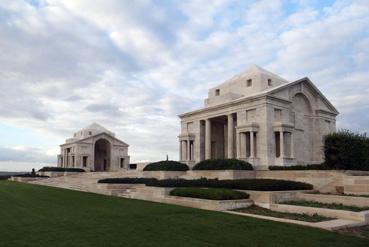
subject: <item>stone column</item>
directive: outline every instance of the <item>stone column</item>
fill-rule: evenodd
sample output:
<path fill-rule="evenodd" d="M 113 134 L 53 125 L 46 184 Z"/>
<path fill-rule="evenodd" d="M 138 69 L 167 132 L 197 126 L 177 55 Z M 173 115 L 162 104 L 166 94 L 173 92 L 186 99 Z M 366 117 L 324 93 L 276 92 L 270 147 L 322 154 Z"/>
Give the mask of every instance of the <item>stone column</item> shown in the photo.
<path fill-rule="evenodd" d="M 182 153 L 182 142 L 180 139 L 179 144 L 179 160 L 182 161 L 183 160 Z"/>
<path fill-rule="evenodd" d="M 291 140 L 290 141 L 290 149 L 291 147 L 290 154 L 291 158 L 294 158 L 294 144 L 293 135 L 293 131 L 291 131 L 290 136 Z"/>
<path fill-rule="evenodd" d="M 210 119 L 206 119 L 205 122 L 205 159 L 211 159 L 211 123 Z"/>
<path fill-rule="evenodd" d="M 254 132 L 252 131 L 250 131 L 250 158 L 254 158 Z"/>
<path fill-rule="evenodd" d="M 234 140 L 233 135 L 234 125 L 233 116 L 234 115 L 230 114 L 228 116 L 228 158 L 234 158 L 233 147 Z"/>
<path fill-rule="evenodd" d="M 246 158 L 246 133 L 242 132 L 240 134 L 240 158 Z"/>
<path fill-rule="evenodd" d="M 236 156 L 238 160 L 241 156 L 240 149 L 240 133 L 238 132 L 236 132 Z"/>
<path fill-rule="evenodd" d="M 280 158 L 284 158 L 284 132 L 282 131 L 280 131 Z"/>
<path fill-rule="evenodd" d="M 191 151 L 190 140 L 187 140 L 187 160 L 190 161 L 191 159 Z"/>
<path fill-rule="evenodd" d="M 182 158 L 182 161 L 186 160 L 186 155 L 187 157 L 186 150 L 186 141 L 182 140 L 181 143 Z"/>
<path fill-rule="evenodd" d="M 64 149 L 63 154 L 63 167 L 66 167 L 66 153 Z"/>

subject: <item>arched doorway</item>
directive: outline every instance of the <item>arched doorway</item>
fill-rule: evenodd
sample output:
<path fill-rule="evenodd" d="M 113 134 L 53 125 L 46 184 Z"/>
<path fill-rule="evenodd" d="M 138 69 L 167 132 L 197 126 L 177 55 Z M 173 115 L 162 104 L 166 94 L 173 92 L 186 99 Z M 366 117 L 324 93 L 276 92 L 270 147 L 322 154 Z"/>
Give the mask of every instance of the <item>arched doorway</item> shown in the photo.
<path fill-rule="evenodd" d="M 109 170 L 110 166 L 111 148 L 111 146 L 110 142 L 105 139 L 99 139 L 99 140 L 95 142 L 94 155 L 94 171 L 105 171 Z"/>

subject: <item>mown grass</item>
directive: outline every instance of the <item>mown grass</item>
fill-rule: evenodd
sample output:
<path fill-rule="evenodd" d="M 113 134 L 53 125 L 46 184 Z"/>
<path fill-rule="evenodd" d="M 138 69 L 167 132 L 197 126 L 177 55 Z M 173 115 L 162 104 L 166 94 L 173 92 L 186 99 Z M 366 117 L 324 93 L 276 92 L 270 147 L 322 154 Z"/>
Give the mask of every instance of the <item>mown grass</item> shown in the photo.
<path fill-rule="evenodd" d="M 55 188 L 5 181 L 0 181 L 0 246 L 51 246 L 55 247 L 64 246 L 100 246 L 174 246 L 178 247 L 185 246 L 294 246 L 367 246 L 368 242 L 359 238 L 351 237 L 316 229 L 222 213 L 170 205 L 98 195 Z"/>

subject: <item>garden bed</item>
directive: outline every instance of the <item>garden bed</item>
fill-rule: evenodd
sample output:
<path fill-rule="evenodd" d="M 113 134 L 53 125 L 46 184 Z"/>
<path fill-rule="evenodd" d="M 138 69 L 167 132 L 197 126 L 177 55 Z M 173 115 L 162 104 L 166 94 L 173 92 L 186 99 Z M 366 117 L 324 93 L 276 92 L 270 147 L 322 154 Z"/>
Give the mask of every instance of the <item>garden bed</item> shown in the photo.
<path fill-rule="evenodd" d="M 170 191 L 170 195 L 175 196 L 185 197 L 196 198 L 214 200 L 230 200 L 247 199 L 250 197 L 247 193 L 239 191 L 234 191 L 229 189 L 211 188 L 177 188 Z"/>
<path fill-rule="evenodd" d="M 280 212 L 274 211 L 254 205 L 247 208 L 236 209 L 232 211 L 235 211 L 243 213 L 253 214 L 267 216 L 279 218 L 295 220 L 301 221 L 312 222 L 319 222 L 326 221 L 334 219 L 334 218 L 327 217 L 316 214 L 312 215 L 307 214 L 289 213 Z"/>
<path fill-rule="evenodd" d="M 338 203 L 323 203 L 314 201 L 300 200 L 295 200 L 291 201 L 286 201 L 281 204 L 298 206 L 309 207 L 322 208 L 338 210 L 344 210 L 356 212 L 360 212 L 362 211 L 369 210 L 369 207 L 362 207 L 345 205 Z"/>
<path fill-rule="evenodd" d="M 273 179 L 245 179 L 229 180 L 207 179 L 205 178 L 192 180 L 178 179 L 168 179 L 158 180 L 154 178 L 109 178 L 97 181 L 100 183 L 143 183 L 147 186 L 162 187 L 197 187 L 220 188 L 224 188 L 242 190 L 269 191 L 275 191 L 298 190 L 312 190 L 312 185 L 305 183 L 292 181 Z"/>
<path fill-rule="evenodd" d="M 295 199 L 292 199 L 291 200 L 295 200 L 296 199 L 299 200 L 312 201 L 327 204 L 332 204 L 332 203 L 345 205 L 350 206 L 365 207 L 369 207 L 369 196 L 357 196 L 353 195 L 337 194 L 325 194 L 313 193 L 309 193 L 303 192 L 305 193 L 299 193 L 297 194 Z M 285 201 L 289 201 L 289 200 L 285 200 Z"/>
<path fill-rule="evenodd" d="M 44 167 L 40 169 L 39 172 L 85 172 L 85 170 L 81 168 L 71 168 L 55 167 Z"/>

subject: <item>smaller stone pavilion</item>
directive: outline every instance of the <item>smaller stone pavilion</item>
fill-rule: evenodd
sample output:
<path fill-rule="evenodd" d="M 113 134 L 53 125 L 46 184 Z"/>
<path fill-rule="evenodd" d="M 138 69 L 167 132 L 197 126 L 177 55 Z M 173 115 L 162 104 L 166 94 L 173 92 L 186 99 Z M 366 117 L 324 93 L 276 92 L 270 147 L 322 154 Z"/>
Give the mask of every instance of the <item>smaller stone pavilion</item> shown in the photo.
<path fill-rule="evenodd" d="M 117 171 L 129 168 L 128 144 L 116 138 L 114 133 L 108 130 L 97 123 L 93 123 L 87 127 L 74 133 L 73 137 L 66 140 L 64 144 L 60 145 L 61 149 L 61 153 L 58 157 L 58 166 L 68 168 L 82 168 L 88 171 Z"/>

